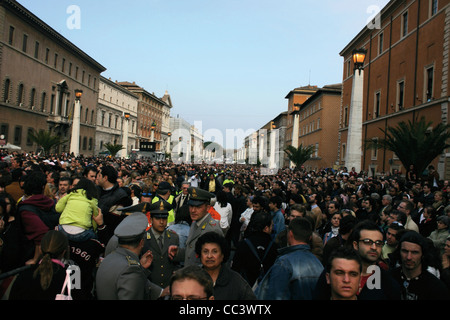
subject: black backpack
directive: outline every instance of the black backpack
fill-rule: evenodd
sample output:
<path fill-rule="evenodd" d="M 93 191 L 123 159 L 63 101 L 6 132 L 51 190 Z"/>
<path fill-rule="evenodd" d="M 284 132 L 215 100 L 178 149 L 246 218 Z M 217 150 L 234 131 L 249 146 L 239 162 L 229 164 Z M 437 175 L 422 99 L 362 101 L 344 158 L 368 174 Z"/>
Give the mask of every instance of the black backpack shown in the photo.
<path fill-rule="evenodd" d="M 261 259 L 255 247 L 251 241 L 249 239 L 245 238 L 245 241 L 253 253 L 260 263 L 260 272 L 255 284 L 256 285 L 261 281 L 265 274 L 263 263 L 266 257 L 269 252 L 271 247 L 274 242 L 273 240 L 271 241 L 265 250 L 263 257 Z"/>
<path fill-rule="evenodd" d="M 46 211 L 41 209 L 36 206 L 28 204 L 24 204 L 26 205 L 19 205 L 18 209 L 17 214 L 20 217 L 22 211 L 30 211 L 35 213 L 51 230 L 56 228 L 55 227 L 59 224 L 59 219 L 61 214 L 56 211 L 55 206 L 54 204 L 49 211 Z"/>

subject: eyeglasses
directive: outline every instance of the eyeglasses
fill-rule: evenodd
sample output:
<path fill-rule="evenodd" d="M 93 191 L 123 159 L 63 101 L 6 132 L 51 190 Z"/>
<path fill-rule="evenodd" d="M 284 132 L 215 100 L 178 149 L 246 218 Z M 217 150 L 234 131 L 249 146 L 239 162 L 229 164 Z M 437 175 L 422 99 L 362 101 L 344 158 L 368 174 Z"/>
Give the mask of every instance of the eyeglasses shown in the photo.
<path fill-rule="evenodd" d="M 152 193 L 142 193 L 142 196 L 147 197 L 151 197 L 152 195 Z"/>
<path fill-rule="evenodd" d="M 384 243 L 382 242 L 384 241 L 380 240 L 374 241 L 370 239 L 361 239 L 363 240 L 359 240 L 359 241 L 364 243 L 365 245 L 372 246 L 374 244 L 378 247 L 382 247 Z"/>
<path fill-rule="evenodd" d="M 178 301 L 185 300 L 191 301 L 192 300 L 206 300 L 209 298 L 207 297 L 190 296 L 186 297 L 178 296 L 174 295 L 176 296 L 172 296 L 171 299 L 172 300 Z"/>

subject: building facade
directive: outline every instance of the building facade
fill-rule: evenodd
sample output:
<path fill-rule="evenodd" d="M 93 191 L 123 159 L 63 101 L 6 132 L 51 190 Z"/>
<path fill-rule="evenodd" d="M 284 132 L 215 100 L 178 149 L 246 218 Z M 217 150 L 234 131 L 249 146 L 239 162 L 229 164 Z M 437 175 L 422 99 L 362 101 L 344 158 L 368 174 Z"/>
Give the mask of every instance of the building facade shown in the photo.
<path fill-rule="evenodd" d="M 361 125 L 362 129 L 362 141 L 375 140 L 385 137 L 382 131 L 395 126 L 402 121 L 415 121 L 423 116 L 435 125 L 439 123 L 448 123 L 449 80 L 448 75 L 450 39 L 450 1 L 446 0 L 391 0 L 381 11 L 371 24 L 362 29 L 356 36 L 340 53 L 344 60 L 342 98 L 339 137 L 339 163 L 345 165 L 346 144 L 348 133 L 349 117 L 354 76 L 353 70 L 352 53 L 354 49 L 365 48 L 367 52 L 364 64 Z M 374 174 L 384 174 L 399 168 L 404 175 L 406 170 L 392 151 L 365 149 L 363 145 L 361 157 L 361 169 Z M 449 168 L 450 154 L 446 152 L 432 162 L 442 177 L 448 179 L 450 175 Z"/>
<path fill-rule="evenodd" d="M 299 119 L 299 143 L 304 147 L 313 146 L 315 150 L 310 160 L 306 161 L 304 164 L 305 169 L 318 171 L 322 168 L 331 168 L 336 164 L 338 151 L 338 137 L 337 133 L 339 129 L 339 119 L 338 115 L 341 107 L 341 84 L 325 86 L 319 89 L 301 105 L 298 113 Z"/>
<path fill-rule="evenodd" d="M 168 105 L 160 98 L 156 97 L 154 93 L 151 93 L 139 86 L 134 82 L 119 82 L 117 83 L 138 96 L 138 109 L 137 113 L 138 123 L 138 131 L 139 147 L 142 142 L 155 142 L 155 151 L 160 152 L 165 152 L 166 148 L 163 144 L 162 135 L 162 126 L 163 118 L 166 120 L 166 115 L 163 116 L 163 111 Z"/>
<path fill-rule="evenodd" d="M 82 108 L 79 139 L 80 153 L 87 155 L 93 155 L 95 151 L 94 143 L 95 139 L 96 114 L 100 74 L 107 69 L 85 53 L 16 1 L 8 0 L 1 0 L 0 5 L 0 79 L 1 83 L 0 100 L 0 132 L 8 142 L 21 147 L 23 151 L 28 152 L 37 151 L 37 147 L 28 137 L 28 133 L 32 131 L 48 131 L 63 138 L 66 142 L 51 152 L 68 152 L 71 138 L 71 129 L 75 100 L 75 90 L 82 90 L 81 104 Z"/>
<path fill-rule="evenodd" d="M 292 90 L 285 97 L 288 101 L 288 112 L 286 128 L 286 136 L 285 145 L 286 147 L 290 145 L 295 146 L 293 147 L 298 148 L 299 144 L 299 111 L 302 104 L 318 90 L 317 86 L 308 85 L 308 86 L 299 87 Z M 285 160 L 284 166 L 292 166 L 292 164 L 287 160 Z"/>
<path fill-rule="evenodd" d="M 120 85 L 104 77 L 100 77 L 99 94 L 97 113 L 97 117 L 96 122 L 97 126 L 95 146 L 98 153 L 106 150 L 104 146 L 108 143 L 115 144 L 122 144 L 124 148 L 119 152 L 122 157 L 126 157 L 130 154 L 131 150 L 139 148 L 138 144 L 137 125 L 138 100 L 137 96 Z M 124 144 L 124 138 L 127 138 L 127 142 Z"/>

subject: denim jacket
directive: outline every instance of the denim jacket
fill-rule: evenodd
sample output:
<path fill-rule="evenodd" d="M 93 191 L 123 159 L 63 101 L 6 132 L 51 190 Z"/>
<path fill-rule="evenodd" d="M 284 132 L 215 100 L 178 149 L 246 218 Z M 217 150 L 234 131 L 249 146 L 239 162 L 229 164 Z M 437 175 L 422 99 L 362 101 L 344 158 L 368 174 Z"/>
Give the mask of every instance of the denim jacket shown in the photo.
<path fill-rule="evenodd" d="M 314 288 L 320 275 L 323 270 L 323 265 L 311 252 L 310 245 L 299 245 L 289 246 L 279 250 L 279 255 L 274 264 L 269 270 L 257 288 L 255 292 L 259 300 L 311 300 Z"/>

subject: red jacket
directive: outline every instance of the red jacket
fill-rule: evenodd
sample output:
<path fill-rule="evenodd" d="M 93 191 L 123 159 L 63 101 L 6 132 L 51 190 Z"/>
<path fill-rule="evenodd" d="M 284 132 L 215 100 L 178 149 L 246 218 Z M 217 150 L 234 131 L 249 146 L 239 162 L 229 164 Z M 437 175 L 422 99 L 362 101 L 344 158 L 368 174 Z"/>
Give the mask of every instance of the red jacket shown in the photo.
<path fill-rule="evenodd" d="M 36 213 L 24 209 L 21 213 L 20 220 L 21 218 L 24 233 L 27 239 L 33 241 L 36 245 L 40 245 L 42 239 L 45 234 L 49 231 L 49 227 L 42 221 Z M 43 210 L 48 211 L 54 205 L 54 201 L 48 197 L 42 194 L 38 195 L 34 195 L 24 200 L 19 203 L 19 207 L 22 205 L 33 205 Z"/>

